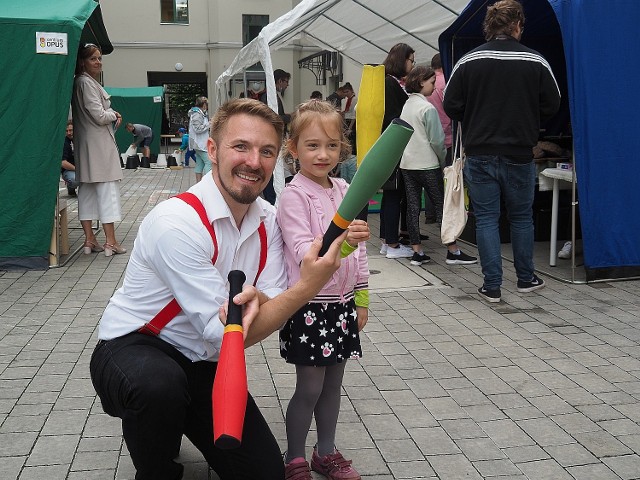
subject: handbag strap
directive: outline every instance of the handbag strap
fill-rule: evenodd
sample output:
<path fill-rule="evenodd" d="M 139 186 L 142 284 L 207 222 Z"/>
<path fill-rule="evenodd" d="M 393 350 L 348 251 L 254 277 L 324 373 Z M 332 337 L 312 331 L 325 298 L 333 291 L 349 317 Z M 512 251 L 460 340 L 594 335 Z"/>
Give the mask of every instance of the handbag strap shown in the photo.
<path fill-rule="evenodd" d="M 455 160 L 460 159 L 464 163 L 465 157 L 464 148 L 462 142 L 462 130 L 461 123 L 458 121 L 456 129 L 456 140 L 454 150 L 454 154 L 453 158 L 455 162 Z"/>

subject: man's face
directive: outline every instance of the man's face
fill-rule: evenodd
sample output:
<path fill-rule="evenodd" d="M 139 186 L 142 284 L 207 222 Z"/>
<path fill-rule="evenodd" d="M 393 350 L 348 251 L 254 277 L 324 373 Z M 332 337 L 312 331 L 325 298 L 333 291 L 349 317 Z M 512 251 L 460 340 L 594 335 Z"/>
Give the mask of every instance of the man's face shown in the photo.
<path fill-rule="evenodd" d="M 73 138 L 73 125 L 69 124 L 71 125 L 67 125 L 66 130 L 66 136 L 70 139 L 72 140 Z"/>
<path fill-rule="evenodd" d="M 134 128 L 131 124 L 130 126 L 126 126 L 126 128 L 129 132 L 133 132 L 135 127 Z"/>
<path fill-rule="evenodd" d="M 281 141 L 274 127 L 268 122 L 260 117 L 244 114 L 238 114 L 229 118 L 219 135 L 219 142 L 209 138 L 208 143 L 208 154 L 214 166 L 213 171 L 214 178 L 228 204 L 232 207 L 234 203 L 247 205 L 255 201 L 267 184 L 275 166 Z"/>
<path fill-rule="evenodd" d="M 289 84 L 290 79 L 288 78 L 280 78 L 276 83 L 276 89 L 282 93 L 285 91 Z"/>

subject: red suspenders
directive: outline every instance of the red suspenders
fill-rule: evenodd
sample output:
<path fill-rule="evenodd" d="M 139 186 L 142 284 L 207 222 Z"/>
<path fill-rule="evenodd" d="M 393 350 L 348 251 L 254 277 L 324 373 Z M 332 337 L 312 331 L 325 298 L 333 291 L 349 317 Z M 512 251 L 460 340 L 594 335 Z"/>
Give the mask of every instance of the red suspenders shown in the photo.
<path fill-rule="evenodd" d="M 157 336 L 164 327 L 182 310 L 175 297 L 151 320 L 139 329 L 138 332 L 153 336 Z M 214 247 L 214 254 L 211 263 L 215 265 L 218 254 L 218 246 L 215 231 L 211 223 L 209 223 L 205 208 L 197 197 L 193 193 L 185 192 L 176 196 L 194 208 L 198 214 L 203 224 L 211 236 Z M 253 285 L 255 286 L 259 277 L 265 266 L 267 258 L 267 240 L 266 229 L 262 221 L 258 229 L 261 247 L 258 270 Z"/>

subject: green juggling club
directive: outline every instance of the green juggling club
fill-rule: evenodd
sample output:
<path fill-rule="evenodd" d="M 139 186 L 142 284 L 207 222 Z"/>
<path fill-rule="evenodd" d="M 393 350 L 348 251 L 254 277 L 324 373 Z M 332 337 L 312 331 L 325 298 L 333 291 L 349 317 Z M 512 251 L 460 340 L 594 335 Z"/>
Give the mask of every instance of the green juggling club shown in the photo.
<path fill-rule="evenodd" d="M 319 255 L 324 255 L 333 241 L 347 228 L 356 216 L 368 203 L 370 199 L 391 175 L 397 165 L 406 146 L 413 132 L 413 128 L 406 122 L 396 117 L 373 145 L 362 161 L 351 183 L 347 192 L 323 237 L 323 243 Z"/>

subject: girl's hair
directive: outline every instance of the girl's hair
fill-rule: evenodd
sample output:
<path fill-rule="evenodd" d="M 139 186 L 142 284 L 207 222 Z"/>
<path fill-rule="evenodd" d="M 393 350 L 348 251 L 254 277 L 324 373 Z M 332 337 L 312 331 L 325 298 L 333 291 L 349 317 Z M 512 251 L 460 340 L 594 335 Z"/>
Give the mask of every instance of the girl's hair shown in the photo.
<path fill-rule="evenodd" d="M 516 0 L 501 0 L 488 7 L 483 24 L 483 32 L 487 41 L 492 40 L 496 35 L 503 34 L 511 35 L 519 22 L 523 29 L 525 21 L 523 8 L 520 2 Z"/>
<path fill-rule="evenodd" d="M 405 84 L 405 88 L 408 93 L 419 93 L 422 89 L 421 82 L 427 80 L 435 75 L 435 71 L 431 67 L 421 66 L 416 66 L 409 73 L 406 78 Z"/>
<path fill-rule="evenodd" d="M 308 127 L 314 120 L 319 120 L 323 127 L 328 124 L 334 123 L 340 135 L 340 159 L 344 161 L 351 153 L 351 146 L 346 137 L 343 130 L 343 122 L 342 117 L 332 104 L 328 102 L 314 99 L 312 99 L 299 105 L 295 112 L 292 115 L 291 123 L 289 125 L 289 139 L 283 144 L 283 156 L 287 157 L 291 156 L 290 146 L 297 144 L 302 131 Z"/>
<path fill-rule="evenodd" d="M 79 48 L 78 52 L 75 70 L 75 74 L 78 75 L 82 74 L 84 71 L 84 61 L 89 58 L 97 51 L 101 54 L 102 53 L 100 47 L 92 43 L 88 43 Z"/>
<path fill-rule="evenodd" d="M 414 49 L 405 43 L 398 43 L 391 48 L 383 63 L 385 67 L 385 75 L 392 75 L 398 78 L 403 78 L 406 74 L 406 60 L 410 58 L 411 54 L 415 53 Z"/>

